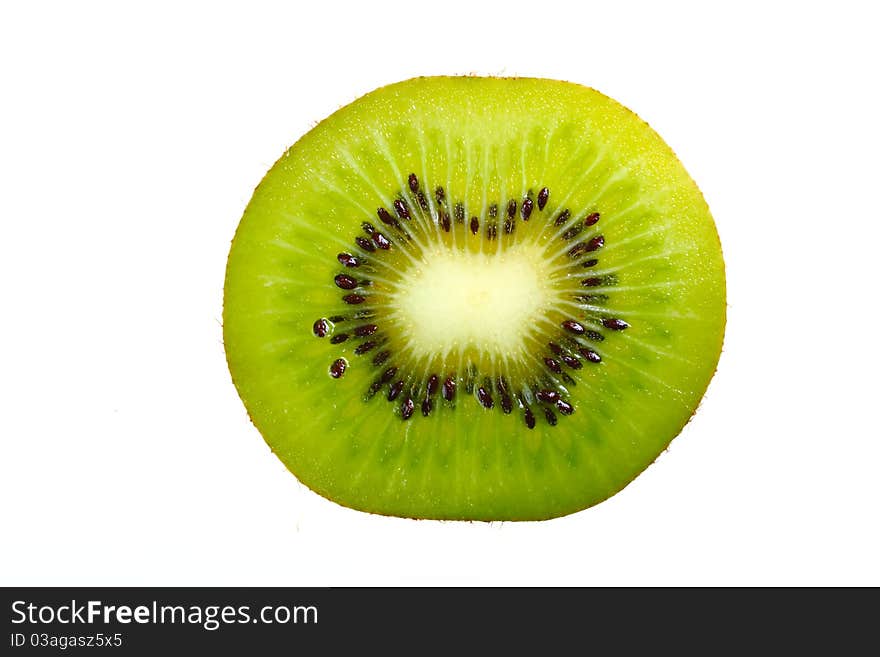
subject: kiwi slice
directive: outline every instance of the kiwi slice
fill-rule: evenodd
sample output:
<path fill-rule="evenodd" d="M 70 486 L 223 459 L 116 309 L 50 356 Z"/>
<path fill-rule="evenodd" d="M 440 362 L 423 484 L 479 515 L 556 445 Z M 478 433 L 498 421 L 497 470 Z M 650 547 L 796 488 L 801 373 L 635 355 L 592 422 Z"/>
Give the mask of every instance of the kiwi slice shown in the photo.
<path fill-rule="evenodd" d="M 231 376 L 254 424 L 283 463 L 309 488 L 343 505 L 375 513 L 420 518 L 500 520 L 546 519 L 584 509 L 619 491 L 658 456 L 691 417 L 717 366 L 725 323 L 724 265 L 715 226 L 700 191 L 667 145 L 636 115 L 601 93 L 575 84 L 541 79 L 440 77 L 413 79 L 378 89 L 334 113 L 301 138 L 267 173 L 247 207 L 232 244 L 225 281 L 224 339 Z"/>

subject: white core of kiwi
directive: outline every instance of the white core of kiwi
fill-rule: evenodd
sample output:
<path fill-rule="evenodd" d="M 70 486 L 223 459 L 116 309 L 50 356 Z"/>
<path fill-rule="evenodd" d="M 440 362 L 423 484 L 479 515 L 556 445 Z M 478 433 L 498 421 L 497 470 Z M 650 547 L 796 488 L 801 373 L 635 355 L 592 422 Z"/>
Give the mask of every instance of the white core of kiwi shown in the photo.
<path fill-rule="evenodd" d="M 541 250 L 533 245 L 520 243 L 497 254 L 489 254 L 440 248 L 433 252 L 425 253 L 421 262 L 412 265 L 400 281 L 391 298 L 398 324 L 413 356 L 430 359 L 439 353 L 445 357 L 452 353 L 471 350 L 490 353 L 500 357 L 521 359 L 528 351 L 527 337 L 535 332 L 555 295 L 546 271 L 547 263 Z"/>

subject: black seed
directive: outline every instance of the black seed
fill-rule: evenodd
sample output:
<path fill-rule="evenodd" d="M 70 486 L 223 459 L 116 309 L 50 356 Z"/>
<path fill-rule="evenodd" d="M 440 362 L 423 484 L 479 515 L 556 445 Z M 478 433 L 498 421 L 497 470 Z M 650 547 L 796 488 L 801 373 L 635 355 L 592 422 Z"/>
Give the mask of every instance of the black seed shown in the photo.
<path fill-rule="evenodd" d="M 403 401 L 401 405 L 401 416 L 404 421 L 410 419 L 414 411 L 415 406 L 413 401 L 410 397 L 406 397 Z"/>
<path fill-rule="evenodd" d="M 476 235 L 479 230 L 479 219 L 475 216 L 470 219 L 470 229 L 472 234 Z"/>
<path fill-rule="evenodd" d="M 597 259 L 596 259 L 588 259 L 582 263 L 582 267 L 587 268 L 588 268 L 592 267 L 599 263 Z"/>
<path fill-rule="evenodd" d="M 378 328 L 376 324 L 369 324 L 356 327 L 353 332 L 356 336 L 360 337 L 364 337 L 374 334 Z"/>
<path fill-rule="evenodd" d="M 391 355 L 390 351 L 382 351 L 376 355 L 373 359 L 373 364 L 377 366 L 381 366 Z"/>
<path fill-rule="evenodd" d="M 567 373 L 563 372 L 561 376 L 561 377 L 565 383 L 569 384 L 571 386 L 576 386 L 576 383 Z"/>
<path fill-rule="evenodd" d="M 507 394 L 501 393 L 501 408 L 505 414 L 510 414 L 512 410 L 512 400 Z"/>
<path fill-rule="evenodd" d="M 438 205 L 443 203 L 445 196 L 445 192 L 442 186 L 438 186 L 435 191 L 435 197 L 437 201 Z"/>
<path fill-rule="evenodd" d="M 587 251 L 591 252 L 600 249 L 605 244 L 604 236 L 600 235 L 591 239 L 587 244 Z"/>
<path fill-rule="evenodd" d="M 454 399 L 456 388 L 456 383 L 453 377 L 448 377 L 444 382 L 442 388 L 442 397 L 447 401 L 451 401 Z"/>
<path fill-rule="evenodd" d="M 498 214 L 498 208 L 497 204 L 491 204 L 488 209 L 488 213 L 490 218 L 496 218 Z"/>
<path fill-rule="evenodd" d="M 533 207 L 533 203 L 530 198 L 526 198 L 522 201 L 521 210 L 521 216 L 524 221 L 528 221 L 532 211 Z"/>
<path fill-rule="evenodd" d="M 372 234 L 372 238 L 377 246 L 384 250 L 388 250 L 390 248 L 391 244 L 390 240 L 381 233 L 377 231 Z"/>
<path fill-rule="evenodd" d="M 354 353 L 357 355 L 362 355 L 368 352 L 377 346 L 377 343 L 374 341 L 366 341 L 361 344 L 356 348 Z"/>
<path fill-rule="evenodd" d="M 631 326 L 626 322 L 620 319 L 612 319 L 603 319 L 602 324 L 607 328 L 613 330 L 623 330 Z"/>
<path fill-rule="evenodd" d="M 365 396 L 365 399 L 371 399 L 384 385 L 378 380 L 371 383 Z"/>
<path fill-rule="evenodd" d="M 554 354 L 560 356 L 565 353 L 563 349 L 556 343 L 550 342 L 548 346 Z"/>
<path fill-rule="evenodd" d="M 548 368 L 557 373 L 561 373 L 561 367 L 557 361 L 550 357 L 546 357 L 543 359 Z"/>
<path fill-rule="evenodd" d="M 357 285 L 357 281 L 353 277 L 343 274 L 337 274 L 334 279 L 335 283 L 338 287 L 342 289 L 349 290 L 354 289 Z"/>
<path fill-rule="evenodd" d="M 589 330 L 584 335 L 589 339 L 595 341 L 604 341 L 604 336 L 600 333 L 595 331 Z"/>
<path fill-rule="evenodd" d="M 432 399 L 427 398 L 423 400 L 421 405 L 421 409 L 423 416 L 427 417 L 430 413 L 433 407 Z"/>
<path fill-rule="evenodd" d="M 535 393 L 536 398 L 542 402 L 551 403 L 555 403 L 559 398 L 559 393 L 553 390 L 540 390 Z"/>
<path fill-rule="evenodd" d="M 599 220 L 601 214 L 595 212 L 588 215 L 584 220 L 585 226 L 591 226 L 596 224 Z"/>
<path fill-rule="evenodd" d="M 602 283 L 602 279 L 598 277 L 592 277 L 581 280 L 581 285 L 587 287 L 591 287 L 600 286 Z"/>
<path fill-rule="evenodd" d="M 343 301 L 349 304 L 356 305 L 365 302 L 365 297 L 358 294 L 349 294 L 342 297 Z"/>
<path fill-rule="evenodd" d="M 339 344 L 346 341 L 349 337 L 349 335 L 345 333 L 340 333 L 335 335 L 330 338 L 330 342 L 333 344 Z"/>
<path fill-rule="evenodd" d="M 571 248 L 568 252 L 568 257 L 575 259 L 589 251 L 586 243 L 582 242 Z"/>
<path fill-rule="evenodd" d="M 571 415 L 574 409 L 572 405 L 565 401 L 561 399 L 557 401 L 556 405 L 559 412 L 565 415 Z"/>
<path fill-rule="evenodd" d="M 394 401 L 400 394 L 403 388 L 404 384 L 403 380 L 399 380 L 393 384 L 392 384 L 387 395 L 388 401 Z"/>
<path fill-rule="evenodd" d="M 338 261 L 343 265 L 347 267 L 357 267 L 360 263 L 356 257 L 348 253 L 343 252 L 338 254 L 337 257 Z"/>
<path fill-rule="evenodd" d="M 394 377 L 397 372 L 398 371 L 396 367 L 392 367 L 385 370 L 382 375 L 378 381 L 382 384 L 389 383 Z"/>
<path fill-rule="evenodd" d="M 336 323 L 341 322 L 345 320 L 345 317 L 337 315 L 333 316 L 330 316 L 329 321 Z"/>
<path fill-rule="evenodd" d="M 404 201 L 400 199 L 397 199 L 393 202 L 393 206 L 399 218 L 404 219 L 410 219 L 410 214 L 408 209 Z"/>
<path fill-rule="evenodd" d="M 369 319 L 375 316 L 375 311 L 371 310 L 361 310 L 354 313 L 353 318 L 356 319 Z"/>
<path fill-rule="evenodd" d="M 439 214 L 439 222 L 441 226 L 445 232 L 449 232 L 451 227 L 451 221 L 449 215 L 441 210 Z"/>
<path fill-rule="evenodd" d="M 532 409 L 527 408 L 524 415 L 525 423 L 529 429 L 533 429 L 535 426 L 535 419 L 534 415 L 531 410 Z"/>
<path fill-rule="evenodd" d="M 414 173 L 410 173 L 408 179 L 408 184 L 411 191 L 414 192 L 418 191 L 419 187 L 418 177 Z"/>
<path fill-rule="evenodd" d="M 505 233 L 510 234 L 514 231 L 515 227 L 515 221 L 511 219 L 506 219 L 504 223 L 504 229 Z"/>
<path fill-rule="evenodd" d="M 602 359 L 600 355 L 595 351 L 589 348 L 583 347 L 578 350 L 589 362 L 596 363 L 600 363 Z"/>
<path fill-rule="evenodd" d="M 507 209 L 507 215 L 509 219 L 514 219 L 516 212 L 517 204 L 516 200 L 511 199 L 508 204 Z"/>
<path fill-rule="evenodd" d="M 563 354 L 560 359 L 569 367 L 573 369 L 582 369 L 582 363 L 576 358 L 567 354 Z"/>
<path fill-rule="evenodd" d="M 598 303 L 602 303 L 608 301 L 609 297 L 605 294 L 589 294 L 585 295 L 575 295 L 574 299 L 582 303 L 589 304 Z"/>
<path fill-rule="evenodd" d="M 397 224 L 397 222 L 392 216 L 384 207 L 380 207 L 377 211 L 378 216 L 383 223 L 393 226 Z"/>
<path fill-rule="evenodd" d="M 334 378 L 339 378 L 345 373 L 347 366 L 347 362 L 341 358 L 334 361 L 331 365 L 329 369 L 330 375 Z"/>
<path fill-rule="evenodd" d="M 561 236 L 563 240 L 570 240 L 576 236 L 581 232 L 583 228 L 582 224 L 578 223 L 573 226 L 564 232 Z"/>
<path fill-rule="evenodd" d="M 577 335 L 581 335 L 585 333 L 585 327 L 581 324 L 573 320 L 566 320 L 561 323 L 561 327 L 572 333 Z"/>
<path fill-rule="evenodd" d="M 371 223 L 367 222 L 363 222 L 362 224 L 362 228 L 367 235 L 371 235 L 375 232 L 375 228 Z"/>
<path fill-rule="evenodd" d="M 555 426 L 557 424 L 557 420 L 556 416 L 550 408 L 544 408 L 544 414 L 547 421 L 551 426 Z"/>
<path fill-rule="evenodd" d="M 459 223 L 463 223 L 464 219 L 464 208 L 463 204 L 459 202 L 455 204 L 454 208 L 454 212 L 455 220 Z"/>
<path fill-rule="evenodd" d="M 428 203 L 426 197 L 420 190 L 416 195 L 417 201 L 422 210 L 428 211 Z"/>
<path fill-rule="evenodd" d="M 538 206 L 539 210 L 543 210 L 546 204 L 549 197 L 549 190 L 547 187 L 543 187 L 539 192 L 537 199 Z"/>
<path fill-rule="evenodd" d="M 493 223 L 487 227 L 486 235 L 488 240 L 494 240 L 497 236 L 497 225 Z"/>
<path fill-rule="evenodd" d="M 313 332 L 316 337 L 322 338 L 326 336 L 330 329 L 329 323 L 327 319 L 322 318 L 314 322 L 313 327 Z"/>
<path fill-rule="evenodd" d="M 438 387 L 439 381 L 439 377 L 435 374 L 431 374 L 427 380 L 426 391 L 428 396 L 431 397 L 436 393 Z"/>
<path fill-rule="evenodd" d="M 554 222 L 556 226 L 560 226 L 564 224 L 569 220 L 570 216 L 570 212 L 568 209 L 564 209 L 559 215 Z"/>
<path fill-rule="evenodd" d="M 503 376 L 499 376 L 496 380 L 496 385 L 499 392 L 503 394 L 508 394 L 509 392 L 508 386 L 506 381 Z"/>
<path fill-rule="evenodd" d="M 355 240 L 358 245 L 359 246 L 366 251 L 371 252 L 375 251 L 375 246 L 368 240 L 362 237 L 356 237 Z"/>
<path fill-rule="evenodd" d="M 490 409 L 494 406 L 494 402 L 491 394 L 482 386 L 477 389 L 477 396 L 479 401 L 485 408 Z"/>

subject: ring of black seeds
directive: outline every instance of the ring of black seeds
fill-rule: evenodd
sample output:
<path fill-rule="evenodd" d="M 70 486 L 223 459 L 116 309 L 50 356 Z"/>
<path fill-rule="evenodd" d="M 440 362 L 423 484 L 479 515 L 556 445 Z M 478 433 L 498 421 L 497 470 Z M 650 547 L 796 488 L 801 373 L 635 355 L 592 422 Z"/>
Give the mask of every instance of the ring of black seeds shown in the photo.
<path fill-rule="evenodd" d="M 347 293 L 340 296 L 339 312 L 314 321 L 309 330 L 319 339 L 330 335 L 329 343 L 335 347 L 351 341 L 358 343 L 347 352 L 356 356 L 355 365 L 374 368 L 378 371 L 365 395 L 368 400 L 386 387 L 385 399 L 396 404 L 401 421 L 413 420 L 417 402 L 423 418 L 430 418 L 436 407 L 434 399 L 437 394 L 445 405 L 455 406 L 457 388 L 463 387 L 472 401 L 487 411 L 509 414 L 518 408 L 527 429 L 536 427 L 537 417 L 530 404 L 537 404 L 548 426 L 556 426 L 560 418 L 573 414 L 576 410 L 565 390 L 557 385 L 553 376 L 557 376 L 570 385 L 578 383 L 569 373 L 587 372 L 585 365 L 599 366 L 603 359 L 593 345 L 606 339 L 602 329 L 616 333 L 630 328 L 630 323 L 618 317 L 597 314 L 585 308 L 585 316 L 565 319 L 560 323 L 558 341 L 547 343 L 548 352 L 539 356 L 550 375 L 526 386 L 525 395 L 512 395 L 503 375 L 493 381 L 481 376 L 475 364 L 471 363 L 462 377 L 453 372 L 431 374 L 423 381 L 398 376 L 399 367 L 385 365 L 394 355 L 389 349 L 374 351 L 387 341 L 379 321 L 360 324 L 344 332 L 333 333 L 333 324 L 370 319 L 378 316 L 367 295 L 358 292 L 373 285 L 369 277 L 358 279 L 346 273 L 364 265 L 364 257 L 355 253 L 341 252 L 335 257 L 343 270 L 334 275 L 334 286 Z M 541 187 L 536 196 L 530 191 L 521 200 L 493 201 L 487 207 L 487 217 L 472 215 L 466 223 L 463 201 L 450 202 L 444 186 L 435 186 L 432 194 L 437 206 L 433 220 L 442 231 L 449 233 L 455 224 L 465 224 L 472 238 L 497 239 L 499 207 L 504 208 L 502 230 L 507 236 L 514 233 L 517 219 L 529 221 L 547 209 L 551 194 L 549 187 Z M 600 222 L 601 214 L 595 210 L 580 219 L 573 220 L 569 209 L 561 208 L 544 218 L 561 231 L 557 234 L 563 243 L 573 243 L 566 251 L 572 267 L 593 268 L 599 264 L 598 252 L 605 247 L 605 236 L 598 234 L 582 237 L 585 231 Z M 410 173 L 390 206 L 394 213 L 382 206 L 375 211 L 380 222 L 399 238 L 409 239 L 403 224 L 414 220 L 405 195 L 423 212 L 430 213 L 430 208 L 420 180 L 415 173 Z M 381 252 L 393 249 L 394 238 L 381 232 L 371 222 L 363 221 L 360 226 L 367 237 L 353 236 L 354 245 L 371 258 L 382 258 Z M 616 276 L 587 276 L 579 281 L 582 287 L 612 287 L 617 284 Z M 339 380 L 352 364 L 342 355 L 333 358 L 329 368 L 330 376 Z M 574 295 L 575 301 L 586 304 L 602 304 L 608 301 L 608 294 Z M 369 352 L 371 360 L 360 360 Z M 351 313 L 351 306 L 362 308 Z M 451 214 L 443 208 L 452 206 Z M 405 387 L 409 392 L 402 396 Z"/>

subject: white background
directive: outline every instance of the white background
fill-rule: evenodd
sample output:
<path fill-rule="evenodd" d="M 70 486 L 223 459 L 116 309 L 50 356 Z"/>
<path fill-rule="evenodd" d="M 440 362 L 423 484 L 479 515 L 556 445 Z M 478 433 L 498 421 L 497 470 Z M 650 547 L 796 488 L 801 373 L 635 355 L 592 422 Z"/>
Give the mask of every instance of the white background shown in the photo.
<path fill-rule="evenodd" d="M 880 168 L 877 21 L 867 3 L 646 3 L 470 2 L 276 5 L 197 3 L 4 3 L 0 15 L 0 517 L 0 584 L 175 585 L 545 584 L 549 585 L 880 584 L 877 265 Z M 249 422 L 226 371 L 220 325 L 225 258 L 234 229 L 256 183 L 287 147 L 325 115 L 377 86 L 417 75 L 471 73 L 555 77 L 594 86 L 638 112 L 667 140 L 699 183 L 716 217 L 729 270 L 729 325 L 720 368 L 696 417 L 658 462 L 613 499 L 576 515 L 543 523 L 444 523 L 382 518 L 342 508 L 305 489 L 274 457 Z"/>

